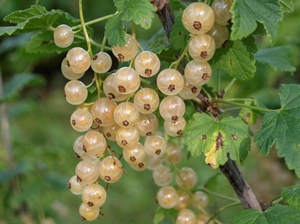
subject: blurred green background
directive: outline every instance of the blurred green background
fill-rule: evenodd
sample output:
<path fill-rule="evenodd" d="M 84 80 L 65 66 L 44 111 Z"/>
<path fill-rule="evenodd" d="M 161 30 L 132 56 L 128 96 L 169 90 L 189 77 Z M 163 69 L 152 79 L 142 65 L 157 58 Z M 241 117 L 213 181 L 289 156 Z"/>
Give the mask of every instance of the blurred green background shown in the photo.
<path fill-rule="evenodd" d="M 82 134 L 74 132 L 69 123 L 69 118 L 75 107 L 67 104 L 64 98 L 63 89 L 67 81 L 60 73 L 60 64 L 66 53 L 45 55 L 41 54 L 30 54 L 25 51 L 26 44 L 31 34 L 9 37 L 0 37 L 0 67 L 4 88 L 13 76 L 22 73 L 38 73 L 38 79 L 7 103 L 1 105 L 0 174 L 0 224 L 23 224 L 82 223 L 78 211 L 81 200 L 80 196 L 73 195 L 66 187 L 69 178 L 74 175 L 76 164 L 81 161 L 74 157 L 72 146 L 75 139 Z M 146 224 L 152 223 L 157 206 L 155 197 L 158 187 L 152 182 L 150 169 L 140 172 L 134 171 L 123 162 L 128 174 L 123 176 L 119 182 L 110 185 L 108 192 L 108 201 L 104 204 L 102 212 L 106 215 L 91 223 L 117 224 L 122 223 Z M 254 146 L 242 170 L 257 196 L 259 200 L 267 203 L 279 194 L 282 187 L 292 185 L 297 179 L 292 171 L 287 170 L 283 160 L 276 157 L 276 152 L 272 150 L 270 157 L 266 158 L 257 153 Z M 257 64 L 258 70 L 254 79 L 246 82 L 236 82 L 229 95 L 240 98 L 254 96 L 260 99 L 269 107 L 278 107 L 278 89 L 281 83 L 299 83 L 300 75 L 298 70 L 293 74 L 276 71 L 265 65 Z M 192 158 L 188 160 L 185 151 L 184 158 L 179 167 L 188 166 L 193 167 L 198 173 L 198 186 L 206 184 L 209 189 L 222 194 L 236 197 L 227 181 L 218 170 L 213 170 L 205 164 L 203 158 Z M 300 20 L 300 2 L 295 0 L 295 12 L 286 15 L 280 27 L 275 45 L 288 45 L 292 47 L 295 66 L 299 67 L 300 28 L 298 24 Z M 113 1 L 98 1 L 84 0 L 84 20 L 88 21 L 114 12 Z M 13 11 L 28 8 L 37 1 L 32 0 L 25 1 L 17 0 L 0 0 L 0 26 L 9 25 L 1 19 Z M 75 17 L 79 17 L 77 1 L 69 0 L 39 0 L 39 4 L 45 6 L 48 10 L 55 9 L 65 10 Z M 156 17 L 150 30 L 137 29 L 137 37 L 141 43 L 146 43 L 148 39 L 162 27 Z M 219 218 L 223 223 L 227 223 L 230 217 L 243 208 L 237 206 L 220 214 Z M 212 212 L 228 202 L 211 197 L 211 201 L 208 210 Z M 93 26 L 95 39 L 101 40 L 105 23 L 100 23 Z M 257 42 L 262 49 L 269 46 L 267 38 L 258 38 Z M 222 88 L 226 86 L 230 79 L 224 74 L 222 78 Z M 89 83 L 92 78 L 92 74 L 87 73 L 82 81 Z M 216 80 L 212 79 L 209 85 L 216 86 Z M 252 127 L 255 131 L 259 124 Z"/>

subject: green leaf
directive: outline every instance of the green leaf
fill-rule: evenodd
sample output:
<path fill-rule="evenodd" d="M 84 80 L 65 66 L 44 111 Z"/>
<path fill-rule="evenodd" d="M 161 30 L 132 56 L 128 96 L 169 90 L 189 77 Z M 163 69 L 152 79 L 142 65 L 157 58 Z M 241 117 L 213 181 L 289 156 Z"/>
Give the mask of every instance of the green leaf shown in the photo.
<path fill-rule="evenodd" d="M 267 49 L 260 50 L 254 55 L 256 60 L 262 62 L 260 63 L 268 64 L 273 68 L 276 70 L 294 72 L 296 69 L 293 64 L 291 49 L 289 46 L 281 46 L 277 47 L 274 47 Z"/>
<path fill-rule="evenodd" d="M 294 9 L 294 5 L 293 0 L 279 0 L 280 3 L 282 8 L 285 13 L 291 13 Z"/>
<path fill-rule="evenodd" d="M 239 40 L 250 35 L 250 34 L 254 32 L 257 27 L 257 22 L 262 23 L 264 26 L 272 43 L 276 37 L 278 26 L 283 17 L 281 6 L 277 0 L 250 0 L 252 1 L 244 0 L 240 0 L 238 1 L 234 1 L 231 10 L 232 14 L 233 12 L 232 23 L 233 23 L 231 35 L 231 40 Z"/>
<path fill-rule="evenodd" d="M 44 81 L 44 79 L 36 74 L 28 73 L 24 73 L 20 74 L 16 74 L 11 78 L 9 82 L 4 85 L 4 90 L 3 95 L 4 96 L 0 97 L 0 103 L 2 103 L 12 98 L 18 94 L 25 86 L 31 85 L 42 84 Z"/>
<path fill-rule="evenodd" d="M 259 150 L 262 154 L 267 155 L 269 154 L 270 148 L 275 142 L 276 144 L 277 152 L 279 157 L 284 157 L 287 165 L 289 169 L 294 169 L 298 178 L 300 175 L 300 138 L 299 140 L 300 132 L 300 89 L 300 85 L 282 85 L 280 89 L 280 97 L 281 107 L 280 109 L 268 112 L 265 113 L 262 118 L 262 129 L 257 132 L 254 139 Z"/>
<path fill-rule="evenodd" d="M 283 201 L 289 204 L 290 205 L 300 207 L 300 185 L 299 183 L 293 186 L 289 187 L 283 189 L 281 195 L 283 199 Z"/>
<path fill-rule="evenodd" d="M 257 47 L 255 43 L 255 39 L 251 36 L 242 40 L 233 41 L 229 41 L 227 46 L 225 48 L 221 48 L 216 51 L 213 60 L 216 66 L 220 71 L 228 73 L 231 76 L 237 79 L 242 80 L 247 80 L 252 79 L 256 70 L 255 63 L 255 59 L 252 54 L 257 51 Z"/>
<path fill-rule="evenodd" d="M 163 50 L 167 50 L 169 47 L 169 41 L 163 28 L 162 28 L 148 40 L 146 49 L 150 51 L 151 51 L 156 54 L 160 54 Z"/>
<path fill-rule="evenodd" d="M 156 224 L 173 224 L 175 219 L 176 219 L 178 212 L 173 209 L 165 209 L 159 206 L 157 209 L 156 209 L 153 223 Z"/>
<path fill-rule="evenodd" d="M 240 119 L 231 117 L 225 118 L 220 121 L 217 121 L 210 116 L 204 113 L 194 113 L 193 118 L 188 123 L 185 129 L 184 134 L 186 139 L 187 149 L 193 157 L 200 156 L 202 152 L 206 157 L 205 162 L 213 168 L 217 168 L 228 160 L 228 153 L 231 159 L 235 160 L 239 164 L 243 163 L 247 156 L 251 143 L 249 136 L 251 132 L 248 126 Z"/>
<path fill-rule="evenodd" d="M 300 209 L 296 207 L 290 206 L 285 206 L 278 204 L 275 205 L 270 207 L 264 212 L 252 209 L 247 209 L 235 216 L 231 222 L 231 224 L 281 224 L 285 223 L 292 224 L 299 224 L 300 222 Z"/>
<path fill-rule="evenodd" d="M 173 26 L 172 25 L 172 30 L 170 34 L 170 38 L 171 42 L 173 48 L 177 50 L 182 49 L 187 45 L 187 42 L 189 39 L 190 38 L 189 33 L 184 27 L 182 21 L 181 15 L 175 19 L 175 22 Z"/>
<path fill-rule="evenodd" d="M 13 35 L 23 33 L 33 32 L 45 30 L 50 30 L 52 26 L 53 28 L 61 24 L 66 24 L 70 26 L 79 24 L 80 23 L 78 19 L 76 19 L 67 13 L 61 10 L 53 10 L 48 12 L 44 10 L 42 14 L 35 11 L 38 15 L 33 15 L 29 18 L 26 17 L 32 14 L 28 13 L 25 18 L 20 15 L 22 15 L 22 11 L 15 13 L 10 14 L 8 18 L 12 21 L 18 21 L 16 26 L 8 26 L 0 27 L 0 36 L 5 34 L 9 35 Z M 31 11 L 34 11 L 35 7 L 40 9 L 40 6 L 32 6 Z"/>
<path fill-rule="evenodd" d="M 23 22 L 32 17 L 45 14 L 47 11 L 45 8 L 45 7 L 38 5 L 32 5 L 31 8 L 26 9 L 24 10 L 20 10 L 13 12 L 5 17 L 3 20 L 12 23 L 19 23 Z"/>
<path fill-rule="evenodd" d="M 105 35 L 108 39 L 108 43 L 112 46 L 122 46 L 126 44 L 125 35 L 127 34 L 124 30 L 123 21 L 127 21 L 127 22 L 131 21 L 145 29 L 149 29 L 151 26 L 152 20 L 154 17 L 153 13 L 155 9 L 153 5 L 147 0 L 114 0 L 115 6 L 119 12 L 117 14 L 107 21 L 105 29 Z"/>
<path fill-rule="evenodd" d="M 116 14 L 116 15 L 108 20 L 106 24 L 105 31 L 105 35 L 107 38 L 109 45 L 114 46 L 124 46 L 126 43 L 126 32 L 125 32 L 123 24 L 121 20 L 121 16 L 120 14 Z"/>
<path fill-rule="evenodd" d="M 153 13 L 155 9 L 151 3 L 147 0 L 125 0 L 126 3 L 122 9 L 121 15 L 121 19 L 127 21 L 131 21 L 136 24 L 141 26 L 141 27 L 145 29 L 149 29 L 151 27 L 152 19 L 154 18 L 154 14 Z"/>

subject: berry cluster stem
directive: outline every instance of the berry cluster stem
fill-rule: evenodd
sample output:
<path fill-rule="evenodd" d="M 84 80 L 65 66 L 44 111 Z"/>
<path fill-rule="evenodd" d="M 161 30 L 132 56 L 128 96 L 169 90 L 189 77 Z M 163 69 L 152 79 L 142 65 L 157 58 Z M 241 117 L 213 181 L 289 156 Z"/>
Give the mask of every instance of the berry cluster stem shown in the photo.
<path fill-rule="evenodd" d="M 93 56 L 92 52 L 90 39 L 88 34 L 84 20 L 83 11 L 82 0 L 79 0 L 79 13 L 81 24 L 81 26 L 83 30 L 87 45 L 87 51 L 90 55 L 91 57 Z"/>

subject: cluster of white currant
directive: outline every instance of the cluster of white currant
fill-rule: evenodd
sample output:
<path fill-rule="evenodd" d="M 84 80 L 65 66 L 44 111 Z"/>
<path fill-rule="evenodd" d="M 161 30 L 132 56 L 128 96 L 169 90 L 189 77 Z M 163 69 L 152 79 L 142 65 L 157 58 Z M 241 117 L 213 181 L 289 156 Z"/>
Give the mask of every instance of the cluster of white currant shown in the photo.
<path fill-rule="evenodd" d="M 90 105 L 84 104 L 88 94 L 87 86 L 79 80 L 90 67 L 96 74 L 106 74 L 112 67 L 112 58 L 106 52 L 100 52 L 92 56 L 84 48 L 76 47 L 69 50 L 61 65 L 61 70 L 64 76 L 69 80 L 64 89 L 67 102 L 78 107 L 70 117 L 70 123 L 74 130 L 85 133 L 75 140 L 73 147 L 76 157 L 83 159 L 76 165 L 75 174 L 69 181 L 68 186 L 72 193 L 82 195 L 82 203 L 79 208 L 79 212 L 83 220 L 93 220 L 97 218 L 106 199 L 106 189 L 98 183 L 99 178 L 109 184 L 118 181 L 122 176 L 124 169 L 121 162 L 110 149 L 107 140 L 114 141 L 122 148 L 122 155 L 124 159 L 134 170 L 141 171 L 147 168 L 153 170 L 153 178 L 156 184 L 162 187 L 157 194 L 158 203 L 165 208 L 174 208 L 180 210 L 176 223 L 197 223 L 195 222 L 185 222 L 187 216 L 191 215 L 192 210 L 187 209 L 190 199 L 203 209 L 207 205 L 208 197 L 202 192 L 188 193 L 196 185 L 197 176 L 194 170 L 188 167 L 182 168 L 176 178 L 176 184 L 181 190 L 177 191 L 174 187 L 168 185 L 172 180 L 172 174 L 169 167 L 162 164 L 163 159 L 168 164 L 176 164 L 180 159 L 178 148 L 173 145 L 168 145 L 166 139 L 158 133 L 159 122 L 154 112 L 158 109 L 160 115 L 164 120 L 164 130 L 169 136 L 176 137 L 182 135 L 186 122 L 183 116 L 186 109 L 183 99 L 194 99 L 199 93 L 202 87 L 211 77 L 211 67 L 207 61 L 213 56 L 216 46 L 220 47 L 228 38 L 228 31 L 225 25 L 214 24 L 218 18 L 216 12 L 209 6 L 203 3 L 193 3 L 185 9 L 182 16 L 183 24 L 192 35 L 188 48 L 188 53 L 193 59 L 187 64 L 183 75 L 175 69 L 171 68 L 160 70 L 160 61 L 156 54 L 149 51 L 139 52 L 139 45 L 134 36 L 126 34 L 126 46 L 112 46 L 112 51 L 119 61 L 132 61 L 128 67 L 120 67 L 115 73 L 109 74 L 97 88 L 103 95 Z M 72 29 L 68 26 L 63 24 L 54 29 L 54 43 L 60 47 L 67 47 L 72 44 L 74 37 Z M 160 92 L 166 96 L 161 100 L 158 94 L 154 89 L 141 87 L 141 79 L 151 77 L 157 75 L 156 84 Z M 215 0 L 212 7 L 225 9 L 229 14 L 229 0 Z M 140 142 L 141 136 L 145 137 L 144 143 Z M 223 26 L 227 31 L 227 36 L 220 33 L 225 32 Z M 223 38 L 220 42 L 219 35 Z M 154 165 L 158 161 L 158 166 Z M 226 16 L 226 24 L 228 20 Z"/>

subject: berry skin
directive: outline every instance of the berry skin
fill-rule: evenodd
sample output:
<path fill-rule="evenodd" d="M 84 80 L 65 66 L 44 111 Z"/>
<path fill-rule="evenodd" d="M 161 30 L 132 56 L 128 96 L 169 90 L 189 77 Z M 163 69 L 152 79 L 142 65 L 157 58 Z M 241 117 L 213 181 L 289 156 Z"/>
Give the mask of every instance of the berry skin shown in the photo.
<path fill-rule="evenodd" d="M 210 30 L 212 27 L 214 23 L 214 13 L 211 7 L 208 5 L 204 3 L 200 2 L 196 2 L 191 4 L 187 6 L 183 12 L 182 17 L 182 21 L 185 28 L 192 34 L 203 34 Z"/>
<path fill-rule="evenodd" d="M 63 75 L 66 79 L 73 80 L 79 79 L 85 74 L 83 73 L 74 73 L 70 67 L 71 66 L 68 66 L 67 60 L 68 59 L 64 58 L 61 64 L 61 71 Z"/>
<path fill-rule="evenodd" d="M 85 132 L 86 131 L 92 126 L 93 120 L 92 116 L 90 112 L 84 109 L 80 109 L 80 108 L 73 112 L 73 113 L 71 116 L 70 121 L 71 125 L 75 131 L 81 132 Z"/>
<path fill-rule="evenodd" d="M 179 118 L 183 116 L 186 110 L 186 107 L 184 102 L 180 97 L 176 96 L 166 96 L 161 102 L 159 108 L 160 115 L 166 120 L 169 120 L 174 122 L 178 120 Z"/>
<path fill-rule="evenodd" d="M 153 89 L 149 88 L 143 88 L 136 92 L 136 93 L 134 97 L 134 103 L 136 106 L 139 112 L 144 114 L 148 114 L 153 112 L 158 108 L 159 104 L 159 97 L 158 95 Z"/>
<path fill-rule="evenodd" d="M 95 208 L 100 207 L 105 203 L 107 196 L 106 191 L 101 185 L 97 184 L 89 184 L 83 189 L 82 196 L 82 201 L 86 204 L 91 208 Z"/>
<path fill-rule="evenodd" d="M 215 41 L 216 49 L 223 47 L 224 47 L 226 42 L 228 41 L 229 37 L 229 32 L 227 26 L 221 25 L 215 23 L 211 30 L 210 30 L 206 33 L 211 36 L 214 40 Z"/>
<path fill-rule="evenodd" d="M 75 47 L 68 51 L 68 52 L 66 56 L 67 64 L 71 69 L 74 73 L 83 73 L 87 71 L 91 64 L 91 59 L 87 51 L 80 47 Z"/>
<path fill-rule="evenodd" d="M 113 83 L 115 87 L 116 90 L 121 94 L 127 94 L 134 93 L 139 88 L 140 84 L 140 77 L 138 73 L 132 68 L 128 67 L 123 67 L 119 69 L 118 69 L 116 73 L 113 76 Z"/>
<path fill-rule="evenodd" d="M 92 221 L 96 219 L 99 215 L 100 209 L 98 207 L 92 208 L 87 205 L 88 204 L 82 203 L 79 208 L 79 214 L 81 215 L 83 222 L 84 220 L 88 221 Z"/>
<path fill-rule="evenodd" d="M 179 214 L 178 215 L 176 220 L 176 224 L 196 224 L 196 217 L 193 211 L 189 209 L 185 209 L 187 208 L 180 210 Z"/>
<path fill-rule="evenodd" d="M 99 74 L 105 73 L 111 68 L 112 64 L 112 60 L 110 56 L 110 55 L 105 52 L 100 52 L 96 54 L 95 54 L 92 59 L 91 64 L 91 68 L 97 73 L 101 73 Z"/>
<path fill-rule="evenodd" d="M 75 171 L 75 172 L 77 176 L 77 180 L 78 182 L 82 182 L 86 184 L 91 184 L 98 180 L 99 176 L 98 167 L 96 163 L 90 159 L 85 159 L 87 160 L 83 160 L 77 164 Z"/>
<path fill-rule="evenodd" d="M 134 63 L 136 71 L 138 72 L 140 76 L 147 78 L 151 77 L 157 74 L 160 68 L 160 61 L 157 55 L 152 52 L 148 51 L 142 51 L 144 52 L 139 53 L 135 59 Z"/>
<path fill-rule="evenodd" d="M 70 80 L 65 86 L 64 90 L 66 99 L 68 103 L 74 105 L 78 105 L 82 103 L 86 100 L 88 93 L 87 89 L 84 84 L 81 81 L 77 80 Z"/>
<path fill-rule="evenodd" d="M 187 82 L 191 83 L 197 87 L 200 87 L 205 84 L 210 80 L 212 74 L 212 70 L 210 64 L 207 62 L 201 62 L 197 60 L 192 60 L 186 65 L 184 73 L 185 73 L 185 77 L 187 81 Z"/>
<path fill-rule="evenodd" d="M 138 47 L 139 45 L 137 41 L 132 35 L 128 34 L 126 36 L 126 44 L 123 46 L 114 46 L 112 47 L 112 51 L 116 58 L 121 62 L 125 61 L 129 61 L 133 59 L 136 55 L 138 51 Z"/>
<path fill-rule="evenodd" d="M 99 125 L 103 127 L 105 127 L 113 125 L 115 123 L 114 116 L 114 111 L 116 107 L 117 106 L 115 102 L 110 100 L 107 98 L 98 98 L 94 103 L 91 109 L 91 113 L 95 122 Z"/>
<path fill-rule="evenodd" d="M 188 45 L 188 52 L 189 54 L 194 60 L 198 60 L 200 62 L 205 62 L 210 60 L 213 56 L 215 52 L 215 44 L 214 40 L 211 36 L 206 34 L 201 34 L 203 35 L 197 35 L 191 38 L 191 39 Z"/>
<path fill-rule="evenodd" d="M 54 39 L 54 44 L 55 42 L 56 46 L 63 48 L 69 47 L 73 42 L 74 39 L 74 35 L 71 28 L 68 25 L 62 24 L 55 28 L 53 35 Z"/>
<path fill-rule="evenodd" d="M 114 119 L 117 124 L 121 127 L 128 128 L 132 126 L 137 122 L 139 117 L 139 113 L 136 107 L 133 103 L 129 102 L 122 102 L 115 108 L 114 115 Z"/>
<path fill-rule="evenodd" d="M 174 69 L 165 69 L 161 71 L 157 77 L 157 86 L 161 92 L 167 95 L 175 95 L 179 93 L 182 89 L 184 84 L 184 81 L 182 76 L 181 73 Z"/>
<path fill-rule="evenodd" d="M 122 176 L 123 172 L 123 168 L 121 163 L 120 160 L 115 157 L 110 156 L 106 156 L 99 164 L 99 175 L 102 180 L 108 183 L 113 183 L 119 180 Z"/>
<path fill-rule="evenodd" d="M 220 25 L 229 25 L 232 17 L 232 13 L 230 11 L 230 9 L 232 5 L 232 0 L 214 0 L 211 6 L 215 16 L 215 22 Z"/>
<path fill-rule="evenodd" d="M 159 205 L 164 208 L 168 209 L 173 208 L 176 204 L 178 199 L 178 195 L 176 189 L 170 186 L 166 186 L 161 188 L 160 189 L 157 194 L 157 200 Z"/>

